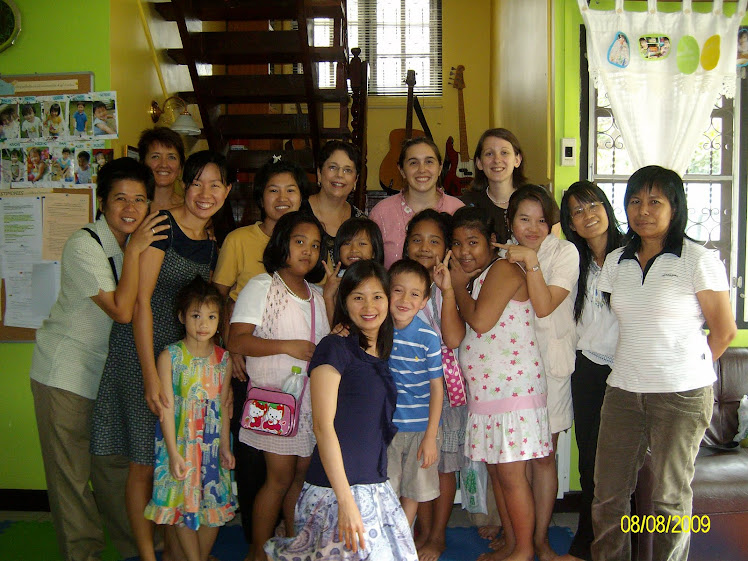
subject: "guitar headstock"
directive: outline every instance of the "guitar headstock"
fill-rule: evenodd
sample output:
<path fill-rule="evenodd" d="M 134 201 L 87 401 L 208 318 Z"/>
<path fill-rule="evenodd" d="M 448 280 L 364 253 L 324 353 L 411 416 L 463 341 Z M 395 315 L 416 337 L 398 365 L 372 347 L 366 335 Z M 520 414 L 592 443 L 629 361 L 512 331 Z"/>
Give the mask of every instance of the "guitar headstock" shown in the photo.
<path fill-rule="evenodd" d="M 412 70 L 412 69 L 407 71 L 406 79 L 405 80 L 405 84 L 411 89 L 415 86 L 416 82 L 416 79 L 415 70 Z"/>
<path fill-rule="evenodd" d="M 465 88 L 464 75 L 465 66 L 459 64 L 457 68 L 452 67 L 450 73 L 449 84 L 455 88 L 461 90 Z"/>

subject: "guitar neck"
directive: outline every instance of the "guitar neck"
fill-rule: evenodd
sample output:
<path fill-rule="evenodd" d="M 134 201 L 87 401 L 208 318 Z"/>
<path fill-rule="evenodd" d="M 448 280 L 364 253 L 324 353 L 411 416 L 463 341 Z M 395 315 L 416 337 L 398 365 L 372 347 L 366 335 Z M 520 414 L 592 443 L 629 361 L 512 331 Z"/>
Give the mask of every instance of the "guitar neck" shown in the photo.
<path fill-rule="evenodd" d="M 409 87 L 408 94 L 406 112 L 405 139 L 408 139 L 412 137 L 413 121 L 413 87 Z"/>
<path fill-rule="evenodd" d="M 460 144 L 460 149 L 459 153 L 461 162 L 466 162 L 470 160 L 467 138 L 467 134 L 465 118 L 465 114 L 463 94 L 463 90 L 458 88 L 458 112 L 459 122 Z"/>

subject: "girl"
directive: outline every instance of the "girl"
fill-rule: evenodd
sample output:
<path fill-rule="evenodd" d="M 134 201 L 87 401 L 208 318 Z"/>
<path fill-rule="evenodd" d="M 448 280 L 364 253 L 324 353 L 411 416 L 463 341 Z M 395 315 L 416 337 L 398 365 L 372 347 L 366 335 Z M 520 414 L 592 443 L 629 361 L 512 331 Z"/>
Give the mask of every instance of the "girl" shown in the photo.
<path fill-rule="evenodd" d="M 491 217 L 495 226 L 497 241 L 503 243 L 509 239 L 509 228 L 506 218 L 506 211 L 510 196 L 518 188 L 526 183 L 527 179 L 524 172 L 524 156 L 517 137 L 509 130 L 502 128 L 496 128 L 485 131 L 478 141 L 474 155 L 476 175 L 469 191 L 465 192 L 461 198 L 466 205 L 485 209 Z"/>
<path fill-rule="evenodd" d="M 551 233 L 550 226 L 554 221 L 556 206 L 547 190 L 538 185 L 527 185 L 520 188 L 511 196 L 507 213 L 514 244 L 494 244 L 506 251 L 506 259 L 511 263 L 520 263 L 527 273 L 527 285 L 535 316 L 535 328 L 540 351 L 547 374 L 549 420 L 553 438 L 553 450 L 557 448 L 558 433 L 571 427 L 572 413 L 570 376 L 574 368 L 576 338 L 572 314 L 573 302 L 571 294 L 579 276 L 579 254 L 572 243 L 559 239 Z M 557 492 L 557 480 L 555 466 L 555 456 L 551 455 L 537 463 L 543 466 L 543 478 L 532 477 L 535 495 L 544 497 L 539 502 L 535 540 L 536 552 L 541 561 L 555 556 L 548 543 L 547 532 Z M 546 470 L 546 463 L 552 465 Z"/>
<path fill-rule="evenodd" d="M 36 182 L 45 179 L 49 171 L 45 159 L 43 159 L 41 149 L 36 147 L 32 147 L 28 149 L 28 180 L 31 182 Z"/>
<path fill-rule="evenodd" d="M 155 427 L 164 407 L 169 405 L 157 372 L 156 357 L 169 343 L 179 339 L 184 329 L 173 313 L 175 294 L 198 274 L 208 281 L 215 266 L 217 251 L 216 242 L 208 238 L 207 225 L 211 218 L 222 206 L 231 189 L 227 176 L 226 159 L 220 154 L 202 150 L 191 155 L 185 164 L 183 179 L 186 186 L 184 204 L 159 214 L 167 216 L 170 227 L 168 239 L 155 242 L 141 255 L 139 289 L 132 325 L 115 324 L 110 337 L 109 352 L 93 415 L 91 450 L 96 455 L 120 454 L 128 457 L 130 461 L 126 499 L 127 511 L 141 558 L 145 561 L 155 561 L 153 542 L 153 524 L 142 515 L 152 495 Z"/>
<path fill-rule="evenodd" d="M 176 297 L 177 317 L 187 333 L 181 341 L 169 345 L 160 353 L 157 363 L 158 372 L 168 403 L 163 409 L 156 429 L 153 497 L 145 509 L 144 516 L 158 524 L 176 525 L 178 539 L 188 561 L 207 561 L 220 527 L 234 517 L 234 507 L 231 496 L 231 481 L 230 470 L 234 468 L 229 429 L 229 416 L 221 407 L 229 398 L 231 370 L 227 352 L 213 343 L 218 328 L 222 301 L 219 292 L 201 277 L 197 275 L 194 280 L 180 290 Z"/>
<path fill-rule="evenodd" d="M 298 212 L 291 212 L 279 218 L 263 255 L 263 261 L 267 272 L 251 279 L 239 295 L 232 317 L 228 346 L 230 350 L 246 356 L 246 370 L 251 376 L 249 384 L 260 387 L 282 388 L 295 365 L 305 369 L 317 343 L 330 331 L 321 294 L 310 287 L 304 278 L 315 268 L 321 268 L 323 229 L 315 217 Z M 302 399 L 298 433 L 292 437 L 256 433 L 243 428 L 239 432 L 239 441 L 264 452 L 268 475 L 254 502 L 252 524 L 252 559 L 259 561 L 266 559 L 262 546 L 271 537 L 279 512 L 283 510 L 287 535 L 294 535 L 293 512 L 314 445 L 311 414 L 311 401 L 307 390 Z"/>
<path fill-rule="evenodd" d="M 403 191 L 380 202 L 371 210 L 370 217 L 380 228 L 384 242 L 385 252 L 385 265 L 387 269 L 393 263 L 401 258 L 403 244 L 405 240 L 407 224 L 415 214 L 427 208 L 450 214 L 464 205 L 459 199 L 446 194 L 438 186 L 442 168 L 442 158 L 438 148 L 432 140 L 426 137 L 415 137 L 404 142 L 399 156 L 398 165 L 401 174 L 405 180 L 406 187 Z"/>
<path fill-rule="evenodd" d="M 454 218 L 452 248 L 456 263 L 451 273 L 460 313 L 469 326 L 460 348 L 460 363 L 468 385 L 467 456 L 474 460 L 486 462 L 505 532 L 505 545 L 498 552 L 483 555 L 479 559 L 504 559 L 530 561 L 534 556 L 533 535 L 539 496 L 534 496 L 528 480 L 526 460 L 530 463 L 533 478 L 541 477 L 540 459 L 553 454 L 546 402 L 545 376 L 533 326 L 533 307 L 529 297 L 529 283 L 522 268 L 505 259 L 495 260 L 491 242 L 495 237 L 490 220 L 481 209 L 468 208 L 457 212 Z M 470 294 L 467 287 L 469 278 L 478 274 Z"/>
<path fill-rule="evenodd" d="M 253 185 L 253 198 L 261 213 L 261 220 L 252 225 L 239 228 L 229 233 L 221 247 L 213 280 L 225 303 L 221 333 L 226 342 L 230 335 L 230 319 L 238 295 L 250 279 L 264 272 L 263 254 L 277 221 L 285 214 L 299 210 L 301 203 L 309 196 L 306 174 L 300 166 L 294 162 L 269 160 L 256 172 Z M 265 481 L 265 464 L 262 452 L 248 446 L 239 441 L 241 414 L 246 397 L 247 385 L 245 358 L 240 354 L 232 354 L 232 389 L 234 396 L 234 413 L 231 424 L 236 465 L 237 496 L 246 543 L 252 543 L 252 507 L 257 493 Z"/>
<path fill-rule="evenodd" d="M 353 560 L 372 559 L 379 561 L 417 561 L 417 556 L 410 529 L 398 499 L 387 479 L 386 449 L 396 430 L 392 422 L 396 401 L 396 390 L 387 362 L 393 342 L 393 323 L 389 313 L 387 273 L 380 264 L 372 260 L 356 262 L 347 270 L 341 282 L 335 310 L 335 323 L 350 326 L 350 333 L 345 337 L 330 335 L 319 344 L 310 365 L 314 427 L 317 443 L 296 510 L 296 538 L 274 538 L 264 546 L 271 559 L 281 561 L 301 558 Z"/>
<path fill-rule="evenodd" d="M 588 181 L 580 181 L 571 185 L 564 195 L 561 206 L 561 224 L 566 238 L 576 246 L 580 256 L 579 276 L 574 303 L 574 316 L 577 339 L 575 368 L 571 378 L 571 386 L 575 425 L 575 432 L 579 453 L 579 467 L 582 498 L 578 528 L 568 554 L 578 559 L 590 560 L 593 537 L 591 509 L 594 492 L 594 470 L 601 410 L 606 387 L 606 381 L 610 373 L 618 337 L 618 322 L 610 306 L 610 294 L 598 292 L 597 286 L 602 266 L 607 255 L 625 243 L 608 198 L 598 186 Z"/>
<path fill-rule="evenodd" d="M 328 319 L 332 321 L 337 293 L 341 278 L 348 267 L 357 261 L 372 259 L 382 264 L 384 260 L 384 247 L 380 230 L 376 223 L 366 217 L 355 217 L 347 220 L 342 224 L 338 231 L 333 252 L 333 263 L 337 263 L 333 270 L 326 261 L 322 261 L 326 272 L 326 280 L 324 285 L 323 292 Z"/>
<path fill-rule="evenodd" d="M 450 349 L 457 349 L 465 335 L 465 323 L 459 315 L 447 263 L 449 259 L 447 248 L 451 245 L 451 218 L 448 214 L 426 209 L 418 213 L 408 224 L 403 253 L 407 258 L 420 262 L 430 273 L 432 282 L 431 295 L 426 307 L 417 314 L 442 336 L 442 345 Z M 452 511 L 456 489 L 455 473 L 461 470 L 467 410 L 464 406 L 452 408 L 445 388 L 441 417 L 443 435 L 438 468 L 440 495 L 434 502 L 420 504 L 417 521 L 420 532 L 416 541 L 420 561 L 436 561 L 445 548 L 445 536 L 447 524 Z"/>
<path fill-rule="evenodd" d="M 53 103 L 49 109 L 49 114 L 44 122 L 45 136 L 57 137 L 62 134 L 64 130 L 63 125 L 63 119 L 61 115 L 61 106 L 57 103 Z"/>
<path fill-rule="evenodd" d="M 99 175 L 96 189 L 99 211 L 95 222 L 72 234 L 65 244 L 62 255 L 60 292 L 49 316 L 37 331 L 31 366 L 31 386 L 51 511 L 62 559 L 91 559 L 99 556 L 105 545 L 100 513 L 106 518 L 109 533 L 123 558 L 134 555 L 128 521 L 123 512 L 124 485 L 112 486 L 113 481 L 123 481 L 127 473 L 127 463 L 92 457 L 89 450 L 92 411 L 107 356 L 109 335 L 114 322 L 125 323 L 131 320 L 138 289 L 140 255 L 155 241 L 165 239 L 168 227 L 156 213 L 148 215 L 148 201 L 154 192 L 153 176 L 145 166 L 129 158 L 121 158 L 107 165 Z M 95 498 L 89 486 L 89 478 L 97 494 Z"/>

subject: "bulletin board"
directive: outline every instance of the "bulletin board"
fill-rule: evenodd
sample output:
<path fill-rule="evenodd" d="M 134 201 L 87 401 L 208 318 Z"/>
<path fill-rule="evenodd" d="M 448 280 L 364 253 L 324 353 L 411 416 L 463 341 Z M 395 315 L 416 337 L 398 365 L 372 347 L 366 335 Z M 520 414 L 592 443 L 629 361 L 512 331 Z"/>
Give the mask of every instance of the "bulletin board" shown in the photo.
<path fill-rule="evenodd" d="M 16 189 L 0 191 L 0 200 L 10 199 L 17 200 L 42 198 L 42 228 L 41 233 L 43 251 L 48 263 L 61 256 L 62 246 L 69 235 L 94 220 L 95 205 L 94 200 L 94 190 L 90 188 L 54 188 L 50 189 Z M 35 341 L 35 329 L 22 327 L 6 326 L 5 321 L 8 304 L 6 300 L 6 282 L 3 278 L 0 287 L 0 342 Z M 2 250 L 5 260 L 3 265 L 6 276 L 8 267 L 7 259 L 9 242 L 6 238 L 7 232 L 3 231 L 3 243 Z M 75 207 L 76 213 L 70 213 L 66 207 Z M 7 223 L 0 223 L 0 228 L 7 228 Z M 68 220 L 64 219 L 67 212 Z"/>

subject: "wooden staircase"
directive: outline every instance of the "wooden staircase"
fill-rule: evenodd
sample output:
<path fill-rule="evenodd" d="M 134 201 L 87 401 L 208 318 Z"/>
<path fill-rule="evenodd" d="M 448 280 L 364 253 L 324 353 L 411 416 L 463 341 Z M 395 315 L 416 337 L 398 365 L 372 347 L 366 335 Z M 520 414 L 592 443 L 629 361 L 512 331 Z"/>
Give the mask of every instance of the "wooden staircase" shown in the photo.
<path fill-rule="evenodd" d="M 253 172 L 274 155 L 299 162 L 310 173 L 314 173 L 318 163 L 314 159 L 321 145 L 328 139 L 344 139 L 356 144 L 362 152 L 364 164 L 354 196 L 354 204 L 360 208 L 365 206 L 366 174 L 366 63 L 359 58 L 360 50 L 355 48 L 353 58 L 348 59 L 346 0 L 172 0 L 168 3 L 153 3 L 153 7 L 165 20 L 176 22 L 182 42 L 182 49 L 167 49 L 166 54 L 178 64 L 187 65 L 194 91 L 176 93 L 189 103 L 197 103 L 203 123 L 203 134 L 211 149 L 224 152 L 241 182 L 248 182 Z M 322 18 L 332 29 L 328 46 L 312 46 L 312 19 Z M 319 88 L 317 63 L 336 63 L 332 87 Z M 352 93 L 349 97 L 347 83 L 350 79 Z M 205 68 L 213 70 L 206 75 Z"/>

